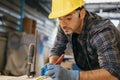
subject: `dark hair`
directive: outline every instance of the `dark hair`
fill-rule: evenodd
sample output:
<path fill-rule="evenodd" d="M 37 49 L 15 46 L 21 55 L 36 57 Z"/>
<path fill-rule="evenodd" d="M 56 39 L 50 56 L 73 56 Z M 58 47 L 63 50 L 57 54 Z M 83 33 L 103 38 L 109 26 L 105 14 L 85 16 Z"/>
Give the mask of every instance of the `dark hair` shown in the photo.
<path fill-rule="evenodd" d="M 85 7 L 81 6 L 83 7 L 79 7 L 75 10 L 77 11 L 81 12 L 80 11 Z M 80 16 L 80 12 L 78 16 L 79 18 Z"/>
<path fill-rule="evenodd" d="M 84 8 L 84 6 L 80 7 L 79 7 L 75 10 L 80 10 Z"/>

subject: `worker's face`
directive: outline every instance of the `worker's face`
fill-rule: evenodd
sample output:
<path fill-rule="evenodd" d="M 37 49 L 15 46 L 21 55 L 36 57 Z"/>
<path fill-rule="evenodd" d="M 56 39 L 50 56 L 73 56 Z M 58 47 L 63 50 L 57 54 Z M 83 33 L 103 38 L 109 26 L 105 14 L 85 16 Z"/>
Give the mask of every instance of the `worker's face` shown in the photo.
<path fill-rule="evenodd" d="M 80 25 L 80 21 L 79 14 L 81 14 L 77 11 L 73 11 L 73 12 L 65 16 L 57 18 L 59 19 L 59 23 L 65 34 L 68 34 L 77 33 L 78 29 L 79 31 Z"/>

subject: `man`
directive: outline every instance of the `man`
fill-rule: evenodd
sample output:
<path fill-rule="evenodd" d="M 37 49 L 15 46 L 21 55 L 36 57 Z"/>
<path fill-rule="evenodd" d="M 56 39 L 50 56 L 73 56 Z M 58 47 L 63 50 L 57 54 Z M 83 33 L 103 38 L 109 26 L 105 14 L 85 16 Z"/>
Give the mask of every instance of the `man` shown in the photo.
<path fill-rule="evenodd" d="M 41 72 L 44 72 L 44 75 L 49 76 L 53 78 L 53 80 L 120 80 L 120 39 L 119 41 L 120 35 L 118 31 L 110 21 L 111 20 L 105 19 L 93 13 L 89 12 L 83 7 L 85 3 L 83 0 L 52 0 L 52 11 L 49 16 L 49 18 L 58 18 L 60 26 L 57 34 L 55 44 L 51 51 L 50 57 L 49 58 L 49 62 L 53 64 L 47 64 L 45 67 L 44 66 L 41 70 Z M 68 42 L 70 43 L 73 50 L 75 61 L 80 70 L 76 71 L 77 70 L 68 70 L 58 65 L 55 65 L 54 63 L 56 62 L 60 55 L 64 54 L 64 50 L 66 49 L 66 45 Z"/>

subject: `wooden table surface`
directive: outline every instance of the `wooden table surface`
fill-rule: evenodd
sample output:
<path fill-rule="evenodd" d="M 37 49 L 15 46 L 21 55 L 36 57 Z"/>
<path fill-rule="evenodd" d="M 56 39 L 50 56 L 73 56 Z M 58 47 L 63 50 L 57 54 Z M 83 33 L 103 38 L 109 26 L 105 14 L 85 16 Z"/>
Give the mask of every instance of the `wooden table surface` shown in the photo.
<path fill-rule="evenodd" d="M 0 80 L 35 80 L 39 77 L 33 78 L 28 78 L 26 75 L 18 77 L 8 76 L 6 76 L 0 75 Z M 48 79 L 42 79 L 45 80 L 53 80 L 50 78 L 46 78 Z"/>

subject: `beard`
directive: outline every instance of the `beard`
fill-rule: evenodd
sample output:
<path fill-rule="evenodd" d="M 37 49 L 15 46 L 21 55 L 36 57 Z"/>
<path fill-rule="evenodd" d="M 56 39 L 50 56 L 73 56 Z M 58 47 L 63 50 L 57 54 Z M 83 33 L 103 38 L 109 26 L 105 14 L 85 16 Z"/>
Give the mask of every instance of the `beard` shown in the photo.
<path fill-rule="evenodd" d="M 73 32 L 72 28 L 67 27 L 63 27 L 63 30 L 66 35 L 69 35 L 73 33 Z"/>

